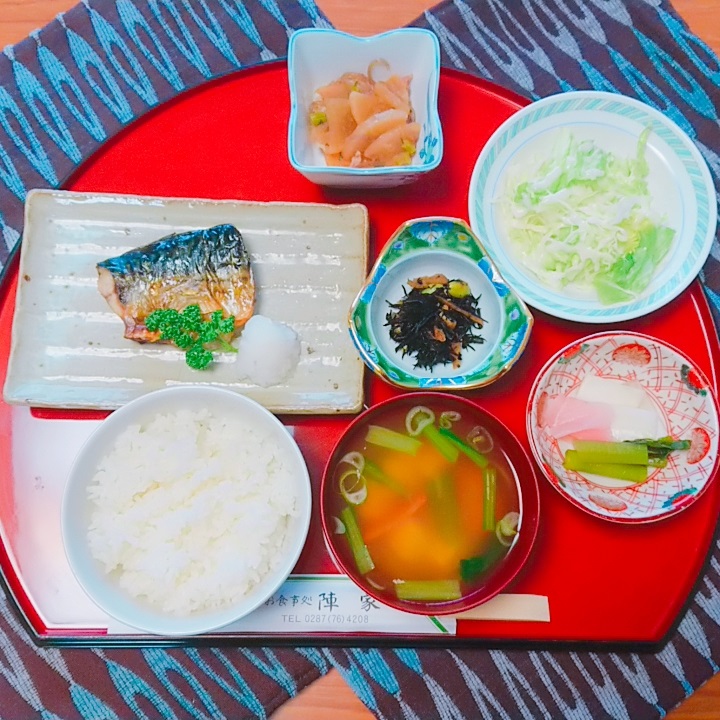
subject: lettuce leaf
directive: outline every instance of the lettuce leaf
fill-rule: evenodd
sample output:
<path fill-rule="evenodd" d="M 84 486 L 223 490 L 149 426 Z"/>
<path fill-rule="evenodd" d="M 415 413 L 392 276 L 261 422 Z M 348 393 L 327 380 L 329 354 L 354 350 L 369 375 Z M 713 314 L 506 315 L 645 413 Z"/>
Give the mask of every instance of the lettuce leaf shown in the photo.
<path fill-rule="evenodd" d="M 624 158 L 601 148 L 593 140 L 579 140 L 569 133 L 562 133 L 558 142 L 546 157 L 517 168 L 509 180 L 509 192 L 501 199 L 503 215 L 509 238 L 524 264 L 546 284 L 559 289 L 572 285 L 595 290 L 601 303 L 611 304 L 630 300 L 645 290 L 672 244 L 676 232 L 653 214 L 648 184 L 649 167 L 645 155 L 650 128 L 646 128 L 639 137 L 634 157 Z"/>

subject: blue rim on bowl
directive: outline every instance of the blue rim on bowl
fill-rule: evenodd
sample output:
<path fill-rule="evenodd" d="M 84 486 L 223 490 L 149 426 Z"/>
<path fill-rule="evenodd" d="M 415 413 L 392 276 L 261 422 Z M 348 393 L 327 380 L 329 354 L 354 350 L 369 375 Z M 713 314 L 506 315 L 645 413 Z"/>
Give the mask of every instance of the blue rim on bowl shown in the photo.
<path fill-rule="evenodd" d="M 440 43 L 434 33 L 422 28 L 403 28 L 368 37 L 360 37 L 327 28 L 303 28 L 291 34 L 288 46 L 288 73 L 290 92 L 290 115 L 287 140 L 289 161 L 292 167 L 310 180 L 319 184 L 337 186 L 389 187 L 411 182 L 439 165 L 443 155 L 443 136 L 437 104 L 440 68 Z M 417 151 L 410 165 L 364 168 L 327 166 L 321 150 L 310 145 L 306 124 L 308 110 L 314 91 L 319 87 L 335 79 L 344 72 L 364 72 L 370 63 L 377 60 L 386 60 L 393 73 L 412 76 L 410 92 L 415 117 L 422 127 Z"/>
<path fill-rule="evenodd" d="M 449 217 L 425 217 L 406 222 L 398 228 L 383 248 L 350 310 L 349 319 L 350 334 L 363 360 L 370 369 L 388 382 L 402 388 L 431 390 L 467 390 L 488 385 L 504 375 L 517 361 L 527 345 L 534 320 L 525 304 L 505 282 L 474 233 L 463 220 Z M 404 286 L 410 279 L 439 273 L 466 281 L 475 296 L 480 298 L 480 312 L 485 323 L 480 331 L 484 342 L 472 348 L 464 349 L 459 367 L 440 365 L 431 369 L 417 368 L 413 357 L 402 353 L 392 339 L 385 323 L 389 302 L 396 302 L 404 295 Z"/>
<path fill-rule="evenodd" d="M 518 111 L 502 124 L 491 137 L 478 157 L 471 178 L 468 202 L 470 223 L 475 232 L 485 238 L 487 250 L 509 283 L 530 306 L 560 318 L 589 323 L 619 322 L 639 317 L 658 309 L 679 295 L 696 277 L 708 255 L 716 232 L 717 210 L 714 186 L 706 163 L 692 140 L 673 122 L 662 113 L 643 102 L 614 93 L 595 91 L 573 91 L 550 96 L 535 102 Z M 538 148 L 551 147 L 562 133 L 570 132 L 580 141 L 591 140 L 606 149 L 632 158 L 637 151 L 640 135 L 649 127 L 645 155 L 649 167 L 648 184 L 651 211 L 675 232 L 673 243 L 645 290 L 632 299 L 612 305 L 602 305 L 595 294 L 572 287 L 552 288 L 541 280 L 524 261 L 505 233 L 501 199 L 513 169 L 533 160 Z"/>

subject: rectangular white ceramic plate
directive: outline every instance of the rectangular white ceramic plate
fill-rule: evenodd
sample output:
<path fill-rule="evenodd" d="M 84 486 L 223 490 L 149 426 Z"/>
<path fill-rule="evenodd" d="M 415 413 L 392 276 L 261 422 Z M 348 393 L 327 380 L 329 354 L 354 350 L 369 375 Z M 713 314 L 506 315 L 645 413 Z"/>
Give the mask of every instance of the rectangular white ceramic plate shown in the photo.
<path fill-rule="evenodd" d="M 5 402 L 40 407 L 114 409 L 142 394 L 171 385 L 200 383 L 228 388 L 247 395 L 276 413 L 352 413 L 361 409 L 363 398 L 363 365 L 353 345 L 347 327 L 348 310 L 365 277 L 368 247 L 368 219 L 366 206 L 167 198 L 33 189 L 27 199 L 12 342 L 4 394 Z M 141 344 L 123 338 L 123 324 L 98 293 L 96 263 L 172 233 L 209 227 L 228 222 L 239 228 L 249 252 L 257 290 L 256 312 L 291 326 L 301 339 L 301 359 L 293 375 L 281 384 L 264 388 L 237 377 L 234 354 L 222 353 L 207 371 L 195 371 L 186 366 L 182 354 L 167 344 Z"/>

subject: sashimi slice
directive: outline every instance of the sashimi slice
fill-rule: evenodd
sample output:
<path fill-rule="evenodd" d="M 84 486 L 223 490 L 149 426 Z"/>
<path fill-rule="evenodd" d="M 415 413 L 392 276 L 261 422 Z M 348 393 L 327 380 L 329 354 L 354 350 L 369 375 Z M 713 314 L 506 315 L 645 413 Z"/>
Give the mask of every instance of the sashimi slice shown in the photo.
<path fill-rule="evenodd" d="M 393 75 L 385 81 L 386 86 L 397 96 L 402 99 L 406 106 L 410 107 L 410 84 L 413 76 L 403 76 Z"/>
<path fill-rule="evenodd" d="M 610 378 L 592 375 L 587 375 L 583 379 L 574 394 L 576 398 L 590 402 L 599 402 L 619 406 L 640 407 L 646 396 L 644 388 L 637 383 L 630 381 L 614 378 Z"/>
<path fill-rule="evenodd" d="M 583 399 L 574 394 L 545 398 L 539 409 L 538 422 L 551 436 L 557 439 L 569 438 L 604 441 L 622 441 L 661 437 L 667 434 L 662 417 L 654 408 L 638 407 Z"/>
<path fill-rule="evenodd" d="M 388 108 L 394 108 L 403 111 L 407 117 L 410 111 L 409 98 L 404 98 L 398 95 L 391 89 L 387 83 L 383 82 L 377 82 L 374 89 L 377 98 Z"/>
<path fill-rule="evenodd" d="M 347 99 L 350 91 L 348 84 L 340 80 L 339 80 L 319 88 L 316 91 L 316 95 L 325 101 L 332 98 L 343 98 Z"/>
<path fill-rule="evenodd" d="M 323 152 L 330 154 L 334 154 L 342 151 L 346 138 L 352 133 L 356 126 L 356 124 L 351 112 L 350 103 L 348 99 L 337 98 L 327 99 L 326 106 L 326 116 L 327 120 L 325 124 L 327 129 L 323 139 Z"/>
<path fill-rule="evenodd" d="M 412 164 L 421 128 L 415 125 L 415 115 L 410 99 L 411 75 L 401 76 L 394 75 L 381 79 L 373 75 L 379 69 L 390 72 L 390 66 L 385 60 L 379 59 L 369 63 L 368 73 L 346 72 L 340 78 L 317 89 L 309 108 L 309 136 L 313 145 L 319 145 L 326 158 L 327 164 L 361 168 Z M 390 147 L 385 139 L 372 150 L 372 157 L 363 154 L 367 147 L 388 131 L 405 124 L 411 126 L 403 134 L 402 141 Z"/>
<path fill-rule="evenodd" d="M 591 431 L 598 433 L 607 432 L 613 422 L 614 412 L 612 406 L 602 403 L 588 402 L 570 395 L 546 397 L 538 423 L 552 436 L 558 439 L 579 433 L 587 433 Z M 604 439 L 593 435 L 593 439 Z"/>

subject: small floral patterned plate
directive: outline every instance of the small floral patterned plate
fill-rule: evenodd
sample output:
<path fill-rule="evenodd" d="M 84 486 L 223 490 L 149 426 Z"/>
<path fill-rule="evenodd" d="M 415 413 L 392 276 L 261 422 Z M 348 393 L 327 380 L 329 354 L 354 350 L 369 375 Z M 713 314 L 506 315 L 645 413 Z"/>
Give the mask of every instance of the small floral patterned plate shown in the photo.
<path fill-rule="evenodd" d="M 521 355 L 528 341 L 534 320 L 523 301 L 506 284 L 468 224 L 460 219 L 444 217 L 427 217 L 409 221 L 400 226 L 387 242 L 353 304 L 349 316 L 350 333 L 361 356 L 368 367 L 388 382 L 402 388 L 430 390 L 466 390 L 490 384 L 508 371 Z M 484 323 L 476 333 L 482 337 L 480 342 L 462 350 L 459 362 L 418 367 L 416 354 L 403 352 L 403 346 L 391 337 L 387 316 L 392 304 L 401 300 L 410 289 L 409 283 L 418 278 L 439 275 L 444 275 L 447 279 L 464 281 L 477 301 L 480 316 Z"/>
<path fill-rule="evenodd" d="M 646 335 L 629 332 L 605 332 L 591 335 L 566 347 L 549 360 L 539 374 L 528 397 L 527 430 L 533 454 L 552 486 L 576 506 L 597 517 L 626 524 L 653 522 L 674 515 L 694 503 L 717 473 L 719 428 L 718 401 L 708 380 L 698 368 L 678 350 Z M 645 391 L 644 405 L 655 410 L 664 434 L 676 440 L 691 440 L 689 450 L 672 452 L 665 467 L 652 470 L 644 483 L 633 483 L 611 480 L 567 470 L 563 466 L 565 446 L 540 425 L 539 418 L 544 404 L 554 397 L 573 394 L 588 375 L 628 381 Z"/>

